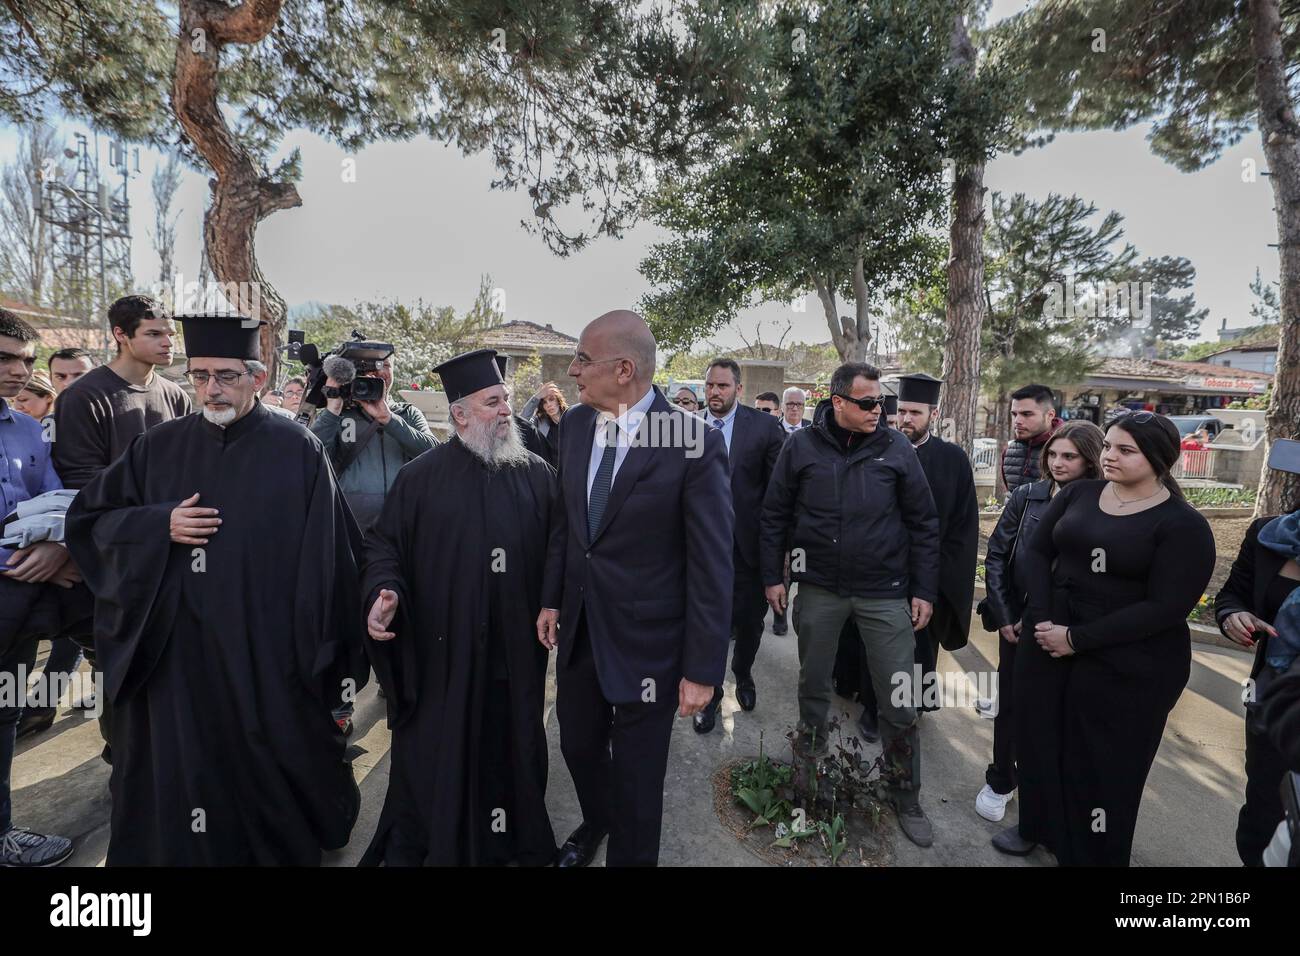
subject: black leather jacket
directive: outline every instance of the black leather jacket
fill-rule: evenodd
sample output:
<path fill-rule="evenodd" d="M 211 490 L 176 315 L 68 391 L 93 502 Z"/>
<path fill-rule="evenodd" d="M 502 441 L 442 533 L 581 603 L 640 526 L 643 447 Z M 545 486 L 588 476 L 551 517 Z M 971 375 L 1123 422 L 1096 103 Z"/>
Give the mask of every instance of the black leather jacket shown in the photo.
<path fill-rule="evenodd" d="M 985 560 L 986 607 L 998 627 L 1011 625 L 1020 620 L 1025 608 L 1025 588 L 1016 582 L 1015 559 L 1028 545 L 1042 515 L 1050 504 L 1051 478 L 1019 486 L 1010 494 L 995 528 L 989 538 Z"/>

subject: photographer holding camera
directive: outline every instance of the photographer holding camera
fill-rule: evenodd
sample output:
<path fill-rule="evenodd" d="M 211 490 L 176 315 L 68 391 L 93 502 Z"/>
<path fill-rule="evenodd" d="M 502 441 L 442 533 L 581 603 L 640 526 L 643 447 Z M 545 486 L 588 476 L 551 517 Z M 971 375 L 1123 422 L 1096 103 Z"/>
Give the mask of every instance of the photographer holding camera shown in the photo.
<path fill-rule="evenodd" d="M 421 412 L 410 404 L 390 401 L 388 394 L 392 384 L 394 356 L 391 352 L 381 362 L 356 364 L 343 355 L 331 355 L 324 360 L 326 404 L 309 427 L 329 453 L 340 487 L 363 533 L 367 532 L 378 517 L 386 495 L 402 466 L 438 443 Z M 356 384 L 365 379 L 376 379 L 383 384 L 376 399 L 362 398 L 376 390 L 370 383 Z"/>

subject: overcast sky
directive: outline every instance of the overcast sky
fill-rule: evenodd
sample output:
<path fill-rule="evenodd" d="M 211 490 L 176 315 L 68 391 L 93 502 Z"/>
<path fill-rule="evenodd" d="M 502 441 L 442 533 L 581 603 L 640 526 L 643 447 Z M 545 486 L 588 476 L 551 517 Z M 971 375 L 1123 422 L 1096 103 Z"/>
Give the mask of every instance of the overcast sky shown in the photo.
<path fill-rule="evenodd" d="M 283 143 L 283 154 L 296 146 L 302 150 L 301 208 L 274 213 L 257 231 L 260 267 L 291 306 L 315 300 L 348 304 L 364 299 L 417 299 L 464 308 L 471 303 L 484 273 L 504 292 L 506 318 L 546 323 L 575 336 L 585 322 L 606 310 L 634 306 L 648 287 L 636 268 L 660 233 L 648 225 L 637 226 L 620 240 L 600 239 L 567 260 L 556 257 L 518 225 L 531 212 L 527 195 L 489 190 L 495 169 L 486 155 L 467 156 L 430 140 L 376 144 L 355 155 L 355 182 L 344 182 L 345 152 L 313 135 L 295 134 Z M 1267 177 L 1242 182 L 1244 160 L 1266 169 L 1259 140 L 1253 133 L 1201 173 L 1184 174 L 1150 154 L 1143 127 L 1123 131 L 1060 135 L 1049 146 L 1018 156 L 999 156 L 987 167 L 985 183 L 990 189 L 1042 199 L 1050 192 L 1072 193 L 1125 217 L 1126 238 L 1145 256 L 1186 255 L 1197 269 L 1196 300 L 1210 311 L 1201 336 L 1212 339 L 1223 317 L 1230 327 L 1249 324 L 1250 284 L 1257 266 L 1268 281 L 1277 279 L 1276 229 Z M 761 325 L 764 341 L 775 341 L 789 319 L 794 325 L 789 340 L 824 341 L 830 337 L 816 297 L 809 295 L 804 312 L 774 305 L 745 314 L 737 325 L 749 341 Z M 202 213 L 208 198 L 207 176 L 188 170 L 174 206 L 181 210 L 175 262 L 188 279 L 196 275 L 199 258 Z M 149 179 L 159 156 L 142 151 L 142 173 L 132 181 L 134 271 L 144 286 L 155 279 L 158 267 L 151 245 L 153 210 Z M 15 129 L 1 128 L 0 159 L 11 161 L 18 143 Z M 722 346 L 741 345 L 741 334 L 731 329 L 714 338 Z M 994 2 L 994 17 L 1016 11 L 1021 1 Z M 74 124 L 64 127 L 70 142 Z"/>

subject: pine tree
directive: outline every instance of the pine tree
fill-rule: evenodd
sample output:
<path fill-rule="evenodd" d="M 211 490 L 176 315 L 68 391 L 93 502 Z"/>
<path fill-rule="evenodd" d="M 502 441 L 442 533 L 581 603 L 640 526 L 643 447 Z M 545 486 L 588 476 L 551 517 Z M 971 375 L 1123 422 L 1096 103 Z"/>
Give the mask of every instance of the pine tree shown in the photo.
<path fill-rule="evenodd" d="M 1267 416 L 1267 442 L 1300 435 L 1300 129 L 1290 86 L 1290 68 L 1300 51 L 1300 8 L 1274 0 L 1187 3 L 1183 0 L 1058 0 L 1040 3 L 998 27 L 1003 55 L 1026 77 L 1027 109 L 1043 131 L 1123 128 L 1136 123 L 1150 122 L 1152 152 L 1186 172 L 1204 167 L 1253 130 L 1260 136 L 1276 213 L 1280 267 L 1279 347 L 1273 393 Z M 1273 514 L 1300 504 L 1300 477 L 1263 468 L 1255 513 Z M 1243 181 L 1257 182 L 1253 161 L 1242 172 Z"/>

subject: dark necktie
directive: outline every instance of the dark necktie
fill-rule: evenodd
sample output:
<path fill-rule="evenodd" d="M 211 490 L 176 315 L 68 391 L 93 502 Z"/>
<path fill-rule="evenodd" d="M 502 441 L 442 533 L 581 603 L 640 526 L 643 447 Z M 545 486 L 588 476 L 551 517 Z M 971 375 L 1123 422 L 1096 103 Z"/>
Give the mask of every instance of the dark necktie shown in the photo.
<path fill-rule="evenodd" d="M 602 456 L 589 496 L 588 519 L 589 541 L 594 539 L 600 526 L 610 493 L 617 451 L 617 442 L 618 428 L 614 422 L 610 421 L 607 426 L 606 444 Z"/>

